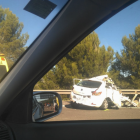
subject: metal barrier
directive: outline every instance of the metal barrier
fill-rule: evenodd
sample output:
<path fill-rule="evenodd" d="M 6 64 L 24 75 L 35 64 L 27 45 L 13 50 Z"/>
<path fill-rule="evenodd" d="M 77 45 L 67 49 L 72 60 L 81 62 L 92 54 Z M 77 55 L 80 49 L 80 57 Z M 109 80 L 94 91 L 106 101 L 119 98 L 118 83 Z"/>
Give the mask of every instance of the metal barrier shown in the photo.
<path fill-rule="evenodd" d="M 136 98 L 137 98 L 140 93 L 140 89 L 121 89 L 118 91 L 124 95 L 129 96 L 131 96 L 131 98 L 129 97 L 131 99 L 128 99 L 132 102 L 130 103 L 137 104 L 134 102 Z M 67 98 L 70 98 L 67 96 L 70 96 L 71 90 L 34 90 L 34 92 L 38 92 L 42 91 L 43 92 L 47 91 L 47 92 L 51 91 L 52 92 L 56 92 L 63 96 L 63 95 L 67 95 L 66 99 Z M 137 105 L 138 108 L 138 103 L 140 103 L 140 97 L 136 100 L 138 100 Z M 63 97 L 62 98 L 63 100 Z"/>
<path fill-rule="evenodd" d="M 119 89 L 120 93 L 125 94 L 140 94 L 140 89 L 120 89 L 120 91 Z"/>
<path fill-rule="evenodd" d="M 120 91 L 119 89 L 120 93 L 125 94 L 140 94 L 140 89 L 120 89 Z M 69 95 L 71 92 L 71 90 L 34 90 L 34 92 L 37 91 L 43 91 L 43 92 L 47 91 L 56 92 L 60 94 L 65 94 Z"/>
<path fill-rule="evenodd" d="M 62 94 L 65 95 L 63 94 L 70 95 L 71 91 L 72 90 L 34 90 L 34 92 L 43 91 L 43 92 L 47 91 L 48 93 L 48 91 L 60 93 L 58 94 Z"/>

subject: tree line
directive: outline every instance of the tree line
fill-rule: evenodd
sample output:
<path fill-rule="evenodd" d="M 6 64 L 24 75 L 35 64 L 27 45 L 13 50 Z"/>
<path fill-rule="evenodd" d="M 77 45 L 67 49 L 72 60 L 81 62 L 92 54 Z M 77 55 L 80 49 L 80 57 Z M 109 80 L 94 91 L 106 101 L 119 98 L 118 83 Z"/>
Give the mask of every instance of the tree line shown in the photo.
<path fill-rule="evenodd" d="M 64 57 L 47 73 L 38 81 L 34 88 L 37 89 L 71 89 L 73 84 L 73 78 L 81 78 L 79 79 L 89 78 L 101 75 L 108 74 L 110 78 L 112 78 L 116 85 L 121 88 L 131 88 L 139 89 L 140 87 L 140 30 L 140 24 L 135 29 L 135 34 L 129 34 L 129 37 L 125 36 L 122 38 L 122 42 L 123 48 L 120 53 L 118 52 L 114 52 L 113 48 L 109 45 L 107 48 L 103 45 L 104 46 L 100 46 L 100 41 L 98 35 L 94 31 L 91 33 L 71 50 L 68 54 Z M 10 68 L 27 48 L 26 43 L 29 38 L 29 33 L 21 34 L 24 27 L 23 23 L 19 21 L 18 17 L 14 14 L 8 8 L 4 8 L 0 7 L 0 53 L 4 53 Z"/>
<path fill-rule="evenodd" d="M 90 34 L 76 46 L 64 57 L 42 78 L 41 77 L 40 81 L 36 84 L 35 89 L 71 89 L 73 84 L 73 78 L 79 78 L 81 79 L 86 78 L 90 78 L 95 76 L 100 75 L 106 74 L 107 69 L 110 64 L 113 60 L 114 51 L 110 45 L 107 49 L 106 49 L 104 45 L 100 47 L 99 46 L 100 42 L 98 36 L 95 32 L 93 32 Z"/>
<path fill-rule="evenodd" d="M 98 35 L 94 32 L 90 34 L 76 46 L 64 57 L 45 75 L 40 80 L 35 86 L 35 89 L 71 89 L 73 84 L 73 78 L 78 78 L 80 79 L 89 78 L 101 75 L 108 74 L 109 76 L 119 88 L 130 89 L 140 89 L 140 25 L 138 25 L 135 29 L 135 30 L 134 34 L 129 34 L 129 37 L 125 36 L 122 38 L 122 42 L 123 48 L 120 53 L 118 52 L 114 52 L 113 48 L 111 46 L 105 47 L 104 45 L 100 47 L 99 45 L 100 43 Z"/>
<path fill-rule="evenodd" d="M 135 30 L 134 34 L 129 34 L 129 38 L 128 39 L 125 35 L 122 39 L 123 49 L 122 48 L 120 55 L 117 51 L 115 54 L 115 61 L 113 61 L 111 66 L 109 70 L 109 75 L 113 80 L 116 84 L 118 86 L 121 88 L 130 89 L 140 89 L 140 25 L 138 25 L 135 29 Z"/>
<path fill-rule="evenodd" d="M 27 41 L 29 38 L 29 37 L 28 33 L 22 34 L 21 34 L 23 27 L 24 29 L 24 25 L 21 21 L 20 23 L 18 17 L 9 10 L 9 8 L 5 8 L 5 9 L 0 6 L 0 53 L 1 53 L 5 54 L 6 60 L 7 58 L 9 69 L 16 61 L 26 49 L 27 47 L 25 46 Z"/>

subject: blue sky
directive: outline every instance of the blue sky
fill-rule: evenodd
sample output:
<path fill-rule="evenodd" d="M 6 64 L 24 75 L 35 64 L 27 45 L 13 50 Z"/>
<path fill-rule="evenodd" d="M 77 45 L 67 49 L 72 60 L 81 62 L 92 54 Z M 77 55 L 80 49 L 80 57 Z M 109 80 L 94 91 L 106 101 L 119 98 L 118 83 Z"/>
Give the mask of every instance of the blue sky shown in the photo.
<path fill-rule="evenodd" d="M 61 0 L 61 4 L 59 0 L 48 0 L 56 4 L 57 6 L 46 19 L 41 18 L 35 15 L 24 10 L 23 10 L 26 5 L 27 5 L 30 0 L 1 0 L 0 5 L 4 8 L 9 8 L 10 10 L 11 11 L 18 17 L 20 22 L 23 22 L 24 26 L 23 31 L 22 29 L 22 33 L 26 33 L 26 31 L 29 35 L 29 38 L 26 45 L 29 46 L 41 32 L 46 26 L 55 16 L 57 14 L 67 1 L 68 0 Z"/>
<path fill-rule="evenodd" d="M 122 42 L 121 44 L 122 37 L 126 35 L 128 38 L 129 34 L 130 34 L 134 33 L 135 27 L 139 25 L 137 24 L 140 24 L 140 1 L 139 1 L 128 7 L 107 21 L 95 30 L 95 31 L 98 35 L 101 43 L 100 46 L 105 45 L 106 47 L 111 46 L 114 50 L 115 52 L 118 51 L 120 52 L 121 49 L 123 49 Z M 57 0 L 49 0 L 51 1 L 58 5 L 48 17 L 45 20 L 24 10 L 20 10 L 22 9 L 26 6 L 29 1 L 30 0 L 2 0 L 1 2 L 1 6 L 4 8 L 10 8 L 11 11 L 18 17 L 19 17 L 19 21 L 24 23 L 24 28 L 22 32 L 23 33 L 28 33 L 30 37 L 26 45 L 29 46 L 38 35 L 45 27 L 49 22 L 58 12 L 63 6 L 65 4 L 66 0 L 60 0 L 63 2 L 59 5 L 57 4 L 61 1 Z"/>
<path fill-rule="evenodd" d="M 140 1 L 137 1 L 137 2 L 133 4 L 121 11 L 117 14 L 108 20 L 94 31 L 98 34 L 101 43 L 100 46 L 105 45 L 106 47 L 110 45 L 114 50 L 116 52 L 117 50 L 119 53 L 122 48 L 123 50 L 122 42 L 121 44 L 122 37 L 126 35 L 128 38 L 130 33 L 131 34 L 134 33 L 136 25 L 137 27 L 139 23 L 140 25 Z"/>

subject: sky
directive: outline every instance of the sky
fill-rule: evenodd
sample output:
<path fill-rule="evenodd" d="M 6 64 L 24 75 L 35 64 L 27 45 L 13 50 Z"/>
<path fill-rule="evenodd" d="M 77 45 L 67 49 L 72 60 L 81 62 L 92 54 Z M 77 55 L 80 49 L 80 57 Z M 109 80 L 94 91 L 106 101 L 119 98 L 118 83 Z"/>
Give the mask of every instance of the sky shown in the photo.
<path fill-rule="evenodd" d="M 16 15 L 19 19 L 20 22 L 23 22 L 24 26 L 23 31 L 22 29 L 22 33 L 27 33 L 29 34 L 29 38 L 26 44 L 26 46 L 30 46 L 30 45 L 41 32 L 50 22 L 57 14 L 62 8 L 65 4 L 66 4 L 67 0 L 61 0 L 61 3 L 60 0 L 48 0 L 56 4 L 57 5 L 56 7 L 46 19 L 44 19 L 33 14 L 27 11 L 23 10 L 26 5 L 27 5 L 30 0 L 1 0 L 0 4 L 2 7 L 3 8 L 9 8 L 12 13 Z"/>
<path fill-rule="evenodd" d="M 100 46 L 105 45 L 105 47 L 111 46 L 114 50 L 116 52 L 120 52 L 123 48 L 121 41 L 123 36 L 125 36 L 129 37 L 129 34 L 134 34 L 135 32 L 135 27 L 139 25 L 137 24 L 140 24 L 140 1 L 136 1 L 138 2 L 134 3 L 128 7 L 121 11 L 117 14 L 108 20 L 103 24 L 96 29 L 95 32 L 98 34 L 100 42 L 101 42 Z"/>
<path fill-rule="evenodd" d="M 117 50 L 119 53 L 122 48 L 123 50 L 122 42 L 121 44 L 122 37 L 126 35 L 128 38 L 130 33 L 131 34 L 134 33 L 136 25 L 137 27 L 139 23 L 140 25 L 140 0 L 132 5 L 123 10 L 108 20 L 95 30 L 96 33 L 98 34 L 100 42 L 100 46 L 105 45 L 106 49 L 109 45 L 110 46 L 114 49 L 115 53 Z M 29 35 L 29 39 L 27 42 L 26 46 L 29 46 L 41 32 L 46 26 L 55 16 L 64 5 L 67 1 L 68 0 L 61 0 L 61 4 L 60 2 L 59 4 L 60 0 L 49 0 L 53 2 L 57 5 L 57 6 L 46 19 L 41 18 L 35 15 L 24 10 L 23 9 L 27 4 L 30 1 L 28 0 L 1 0 L 1 4 L 0 5 L 4 8 L 8 8 L 18 17 L 20 22 L 23 22 L 24 26 L 22 33 L 26 33 L 26 31 Z"/>

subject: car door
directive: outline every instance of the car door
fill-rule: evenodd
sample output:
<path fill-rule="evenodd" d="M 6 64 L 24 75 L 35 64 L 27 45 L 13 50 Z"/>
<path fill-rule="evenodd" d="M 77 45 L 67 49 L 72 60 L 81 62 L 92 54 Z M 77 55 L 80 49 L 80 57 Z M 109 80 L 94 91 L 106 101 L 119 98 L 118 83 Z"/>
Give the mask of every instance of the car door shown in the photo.
<path fill-rule="evenodd" d="M 117 105 L 121 106 L 121 96 L 119 92 L 116 88 L 113 88 L 113 99 L 114 103 L 119 104 Z"/>
<path fill-rule="evenodd" d="M 109 97 L 113 102 L 113 91 L 111 83 L 106 83 L 106 97 Z"/>
<path fill-rule="evenodd" d="M 80 41 L 89 33 L 109 18 L 134 1 L 113 1 L 113 4 L 110 0 L 105 6 L 103 0 L 99 5 L 97 1 L 77 0 L 70 0 L 67 4 L 58 15 L 38 37 L 31 45 L 27 52 L 21 58 L 11 70 L 10 72 L 1 83 L 0 92 L 0 120 L 2 121 L 1 126 L 7 126 L 10 137 L 12 137 L 8 139 L 23 140 L 50 139 L 111 139 L 115 136 L 116 139 L 133 139 L 135 133 L 135 137 L 139 135 L 139 129 L 140 121 L 138 120 L 135 121 L 131 120 L 129 122 L 124 120 L 122 121 L 117 120 L 113 121 L 108 120 L 96 121 L 74 121 L 70 122 L 66 121 L 64 122 L 32 123 L 32 102 L 33 88 L 37 81 L 68 52 Z M 0 130 L 0 136 L 4 135 Z"/>

